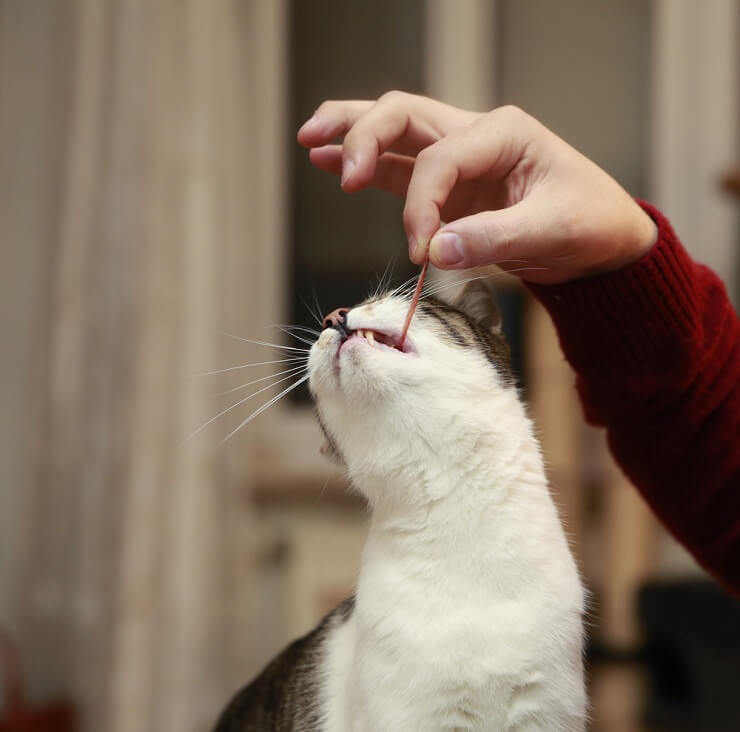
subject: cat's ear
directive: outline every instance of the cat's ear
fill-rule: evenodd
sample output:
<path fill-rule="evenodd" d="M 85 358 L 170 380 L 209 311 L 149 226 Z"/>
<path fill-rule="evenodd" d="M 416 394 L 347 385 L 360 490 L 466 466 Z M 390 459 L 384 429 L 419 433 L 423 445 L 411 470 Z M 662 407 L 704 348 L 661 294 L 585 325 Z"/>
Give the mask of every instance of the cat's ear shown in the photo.
<path fill-rule="evenodd" d="M 502 330 L 501 315 L 492 289 L 478 278 L 467 283 L 456 299 L 454 305 L 471 319 L 485 329 L 500 334 Z"/>

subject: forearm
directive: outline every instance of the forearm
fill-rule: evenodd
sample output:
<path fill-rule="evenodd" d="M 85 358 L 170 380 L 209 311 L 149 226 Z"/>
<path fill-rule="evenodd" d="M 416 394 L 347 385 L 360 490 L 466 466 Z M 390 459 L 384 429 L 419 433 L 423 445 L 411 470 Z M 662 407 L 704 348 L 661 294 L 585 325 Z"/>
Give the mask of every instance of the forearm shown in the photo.
<path fill-rule="evenodd" d="M 717 276 L 689 258 L 666 220 L 653 207 L 644 206 L 659 226 L 658 242 L 644 258 L 619 272 L 554 286 L 532 286 L 533 293 L 544 304 L 555 322 L 563 351 L 578 375 L 578 390 L 589 422 L 607 427 L 610 446 L 618 462 L 668 528 L 708 570 L 740 594 L 740 361 L 740 323 Z"/>

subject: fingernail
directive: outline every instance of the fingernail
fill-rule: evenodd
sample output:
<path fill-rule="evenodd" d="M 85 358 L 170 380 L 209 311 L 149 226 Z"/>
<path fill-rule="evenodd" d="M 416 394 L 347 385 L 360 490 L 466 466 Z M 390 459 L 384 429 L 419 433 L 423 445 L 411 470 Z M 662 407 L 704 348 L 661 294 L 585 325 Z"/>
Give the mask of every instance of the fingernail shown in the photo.
<path fill-rule="evenodd" d="M 463 261 L 465 255 L 461 239 L 458 235 L 452 232 L 443 232 L 435 235 L 430 244 L 430 258 L 438 264 L 447 265 L 452 265 Z"/>
<path fill-rule="evenodd" d="M 356 165 L 354 161 L 350 158 L 345 160 L 343 164 L 341 183 L 343 185 L 350 179 L 355 169 Z"/>
<path fill-rule="evenodd" d="M 408 238 L 409 252 L 409 256 L 412 261 L 416 260 L 415 259 L 415 255 L 417 247 L 417 243 L 416 239 L 414 235 L 410 235 Z"/>

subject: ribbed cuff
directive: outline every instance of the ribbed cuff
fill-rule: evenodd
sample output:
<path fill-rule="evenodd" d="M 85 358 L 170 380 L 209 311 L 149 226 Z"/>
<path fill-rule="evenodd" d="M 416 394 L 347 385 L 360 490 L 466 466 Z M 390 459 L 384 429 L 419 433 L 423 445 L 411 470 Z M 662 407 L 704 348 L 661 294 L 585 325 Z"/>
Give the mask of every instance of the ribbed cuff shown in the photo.
<path fill-rule="evenodd" d="M 632 373 L 643 373 L 659 366 L 664 370 L 673 356 L 680 358 L 680 343 L 695 339 L 700 328 L 692 270 L 697 266 L 686 253 L 667 219 L 654 206 L 642 201 L 637 201 L 658 226 L 658 241 L 645 256 L 623 269 L 601 275 L 556 285 L 528 284 L 529 289 L 544 306 L 554 321 L 565 356 L 578 373 L 598 370 L 605 376 L 615 370 L 629 369 Z"/>

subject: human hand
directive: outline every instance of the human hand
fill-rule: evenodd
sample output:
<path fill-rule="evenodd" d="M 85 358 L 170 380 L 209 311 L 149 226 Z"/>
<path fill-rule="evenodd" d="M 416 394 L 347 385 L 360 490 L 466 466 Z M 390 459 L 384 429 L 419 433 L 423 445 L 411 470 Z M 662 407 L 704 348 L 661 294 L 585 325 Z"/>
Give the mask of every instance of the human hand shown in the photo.
<path fill-rule="evenodd" d="M 342 189 L 351 193 L 373 185 L 406 198 L 403 217 L 412 261 L 421 263 L 429 246 L 430 261 L 438 267 L 450 270 L 494 263 L 531 282 L 552 284 L 619 269 L 642 257 L 656 241 L 657 229 L 653 221 L 613 178 L 533 118 L 516 107 L 503 107 L 484 114 L 465 111 L 428 98 L 392 91 L 376 101 L 326 101 L 297 133 L 299 142 L 310 149 L 310 159 L 318 168 L 341 176 Z M 342 135 L 342 144 L 330 144 Z"/>

